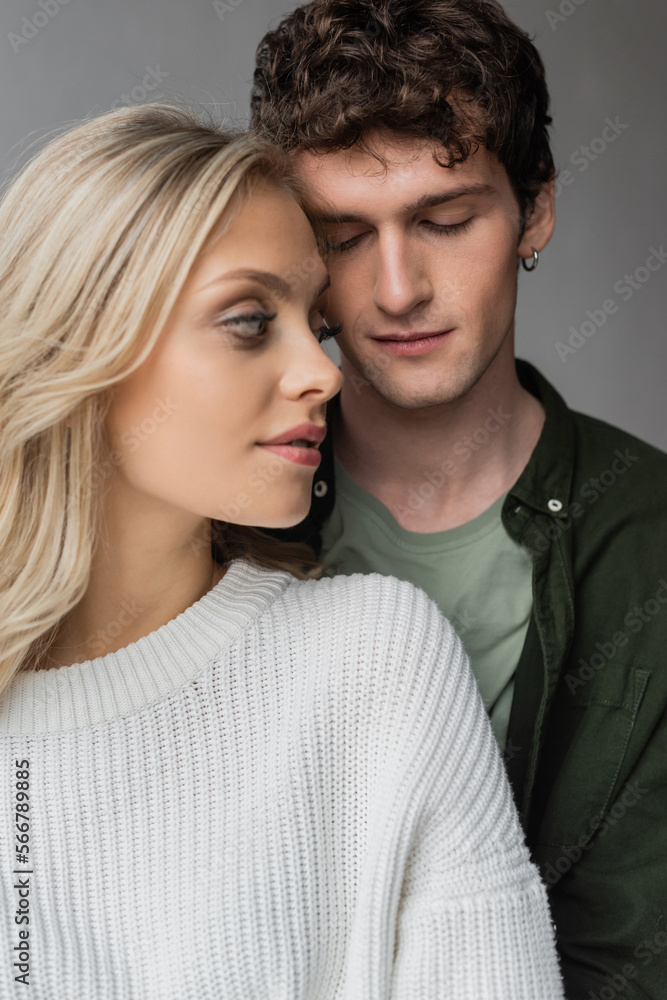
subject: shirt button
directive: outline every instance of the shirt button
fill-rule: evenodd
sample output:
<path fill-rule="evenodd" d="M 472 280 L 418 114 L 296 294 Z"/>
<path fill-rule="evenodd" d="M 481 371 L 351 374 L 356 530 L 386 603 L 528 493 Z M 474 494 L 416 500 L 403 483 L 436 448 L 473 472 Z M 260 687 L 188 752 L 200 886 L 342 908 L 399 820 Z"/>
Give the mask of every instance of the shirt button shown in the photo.
<path fill-rule="evenodd" d="M 547 504 L 548 508 L 551 512 L 557 513 L 561 511 L 563 507 L 562 502 L 557 499 L 550 499 Z"/>
<path fill-rule="evenodd" d="M 320 480 L 314 484 L 313 491 L 316 497 L 323 497 L 328 491 L 328 485 L 325 480 Z"/>

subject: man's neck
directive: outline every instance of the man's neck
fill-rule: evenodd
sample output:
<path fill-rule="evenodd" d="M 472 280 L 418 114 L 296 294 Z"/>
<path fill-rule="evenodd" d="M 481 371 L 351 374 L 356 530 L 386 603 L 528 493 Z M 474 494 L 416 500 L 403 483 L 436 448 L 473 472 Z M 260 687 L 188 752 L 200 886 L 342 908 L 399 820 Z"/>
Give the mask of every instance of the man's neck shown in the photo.
<path fill-rule="evenodd" d="M 542 404 L 520 385 L 513 358 L 498 356 L 468 394 L 452 403 L 415 410 L 394 406 L 369 386 L 358 394 L 347 376 L 341 391 L 339 417 L 332 425 L 333 452 L 344 468 L 360 485 L 384 504 L 403 529 L 419 533 L 430 533 L 457 527 L 479 516 L 514 485 L 526 465 L 542 431 L 545 415 Z M 354 371 L 343 357 L 343 374 Z"/>

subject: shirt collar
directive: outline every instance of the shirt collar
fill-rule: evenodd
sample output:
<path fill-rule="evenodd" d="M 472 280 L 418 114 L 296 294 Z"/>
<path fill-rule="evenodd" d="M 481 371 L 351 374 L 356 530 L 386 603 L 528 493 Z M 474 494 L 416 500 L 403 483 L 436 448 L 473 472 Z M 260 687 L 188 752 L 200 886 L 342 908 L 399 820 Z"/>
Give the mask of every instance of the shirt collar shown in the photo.
<path fill-rule="evenodd" d="M 548 515 L 566 515 L 571 496 L 574 462 L 574 423 L 570 409 L 555 388 L 527 361 L 516 359 L 516 369 L 521 385 L 541 402 L 545 411 L 545 420 L 540 437 L 525 468 L 514 486 L 509 492 L 511 496 Z"/>

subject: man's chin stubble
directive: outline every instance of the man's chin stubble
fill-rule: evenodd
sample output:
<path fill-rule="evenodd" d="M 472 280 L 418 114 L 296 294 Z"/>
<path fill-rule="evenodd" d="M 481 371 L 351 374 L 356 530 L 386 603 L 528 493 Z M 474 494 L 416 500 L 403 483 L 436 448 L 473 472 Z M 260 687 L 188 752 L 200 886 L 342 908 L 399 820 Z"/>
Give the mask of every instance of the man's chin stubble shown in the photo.
<path fill-rule="evenodd" d="M 378 371 L 370 360 L 366 365 L 352 366 L 362 391 L 369 390 L 374 392 L 389 404 L 401 409 L 414 410 L 451 404 L 460 400 L 470 392 L 483 376 L 494 358 L 479 360 L 476 364 L 463 362 L 456 366 L 456 370 L 444 371 L 441 379 L 429 372 L 421 381 L 417 373 L 406 373 L 402 376 L 389 371 Z"/>

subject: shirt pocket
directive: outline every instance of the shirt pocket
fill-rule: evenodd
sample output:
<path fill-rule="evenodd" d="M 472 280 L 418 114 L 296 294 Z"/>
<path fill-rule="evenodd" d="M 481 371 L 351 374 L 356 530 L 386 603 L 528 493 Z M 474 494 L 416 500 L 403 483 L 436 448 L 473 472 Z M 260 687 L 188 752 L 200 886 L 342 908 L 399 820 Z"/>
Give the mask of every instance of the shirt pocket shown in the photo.
<path fill-rule="evenodd" d="M 549 860 L 566 846 L 584 850 L 601 826 L 616 795 L 629 775 L 634 763 L 630 751 L 633 732 L 650 677 L 650 671 L 626 667 L 597 693 L 594 684 L 573 696 L 568 711 L 559 715 L 568 731 L 563 731 L 563 737 L 569 740 L 569 745 L 550 791 L 536 837 L 536 855 L 541 862 Z"/>

